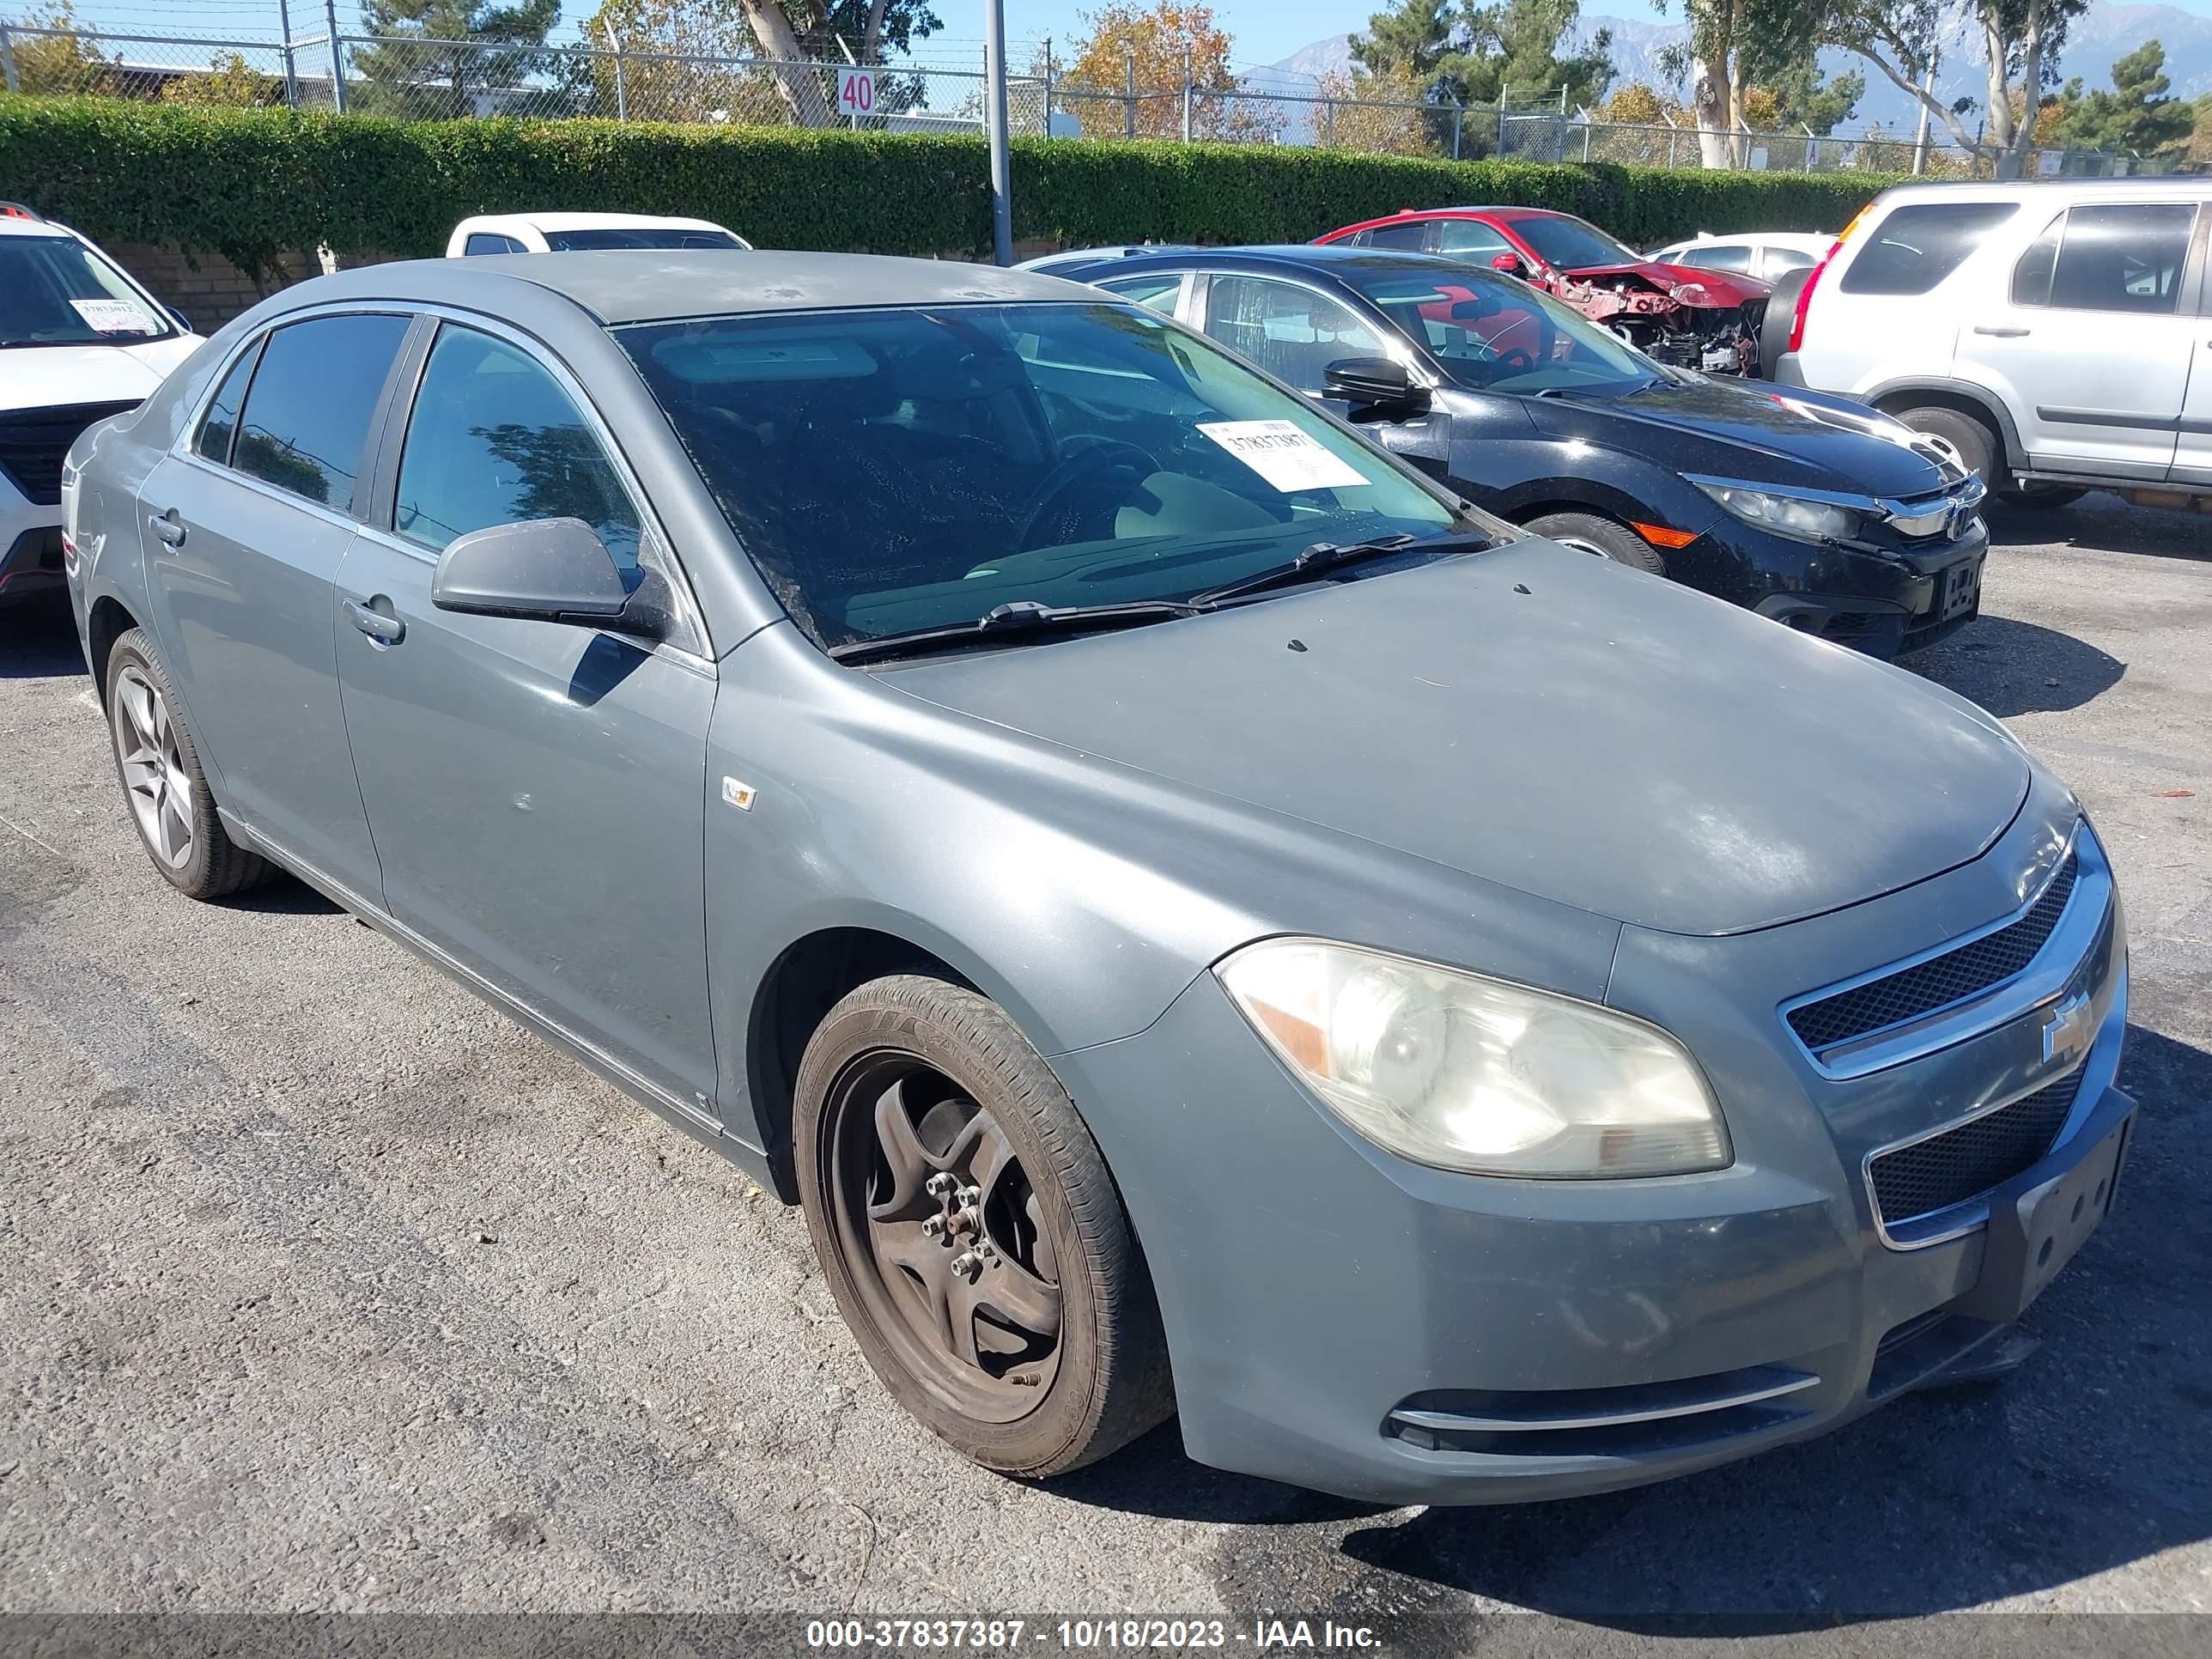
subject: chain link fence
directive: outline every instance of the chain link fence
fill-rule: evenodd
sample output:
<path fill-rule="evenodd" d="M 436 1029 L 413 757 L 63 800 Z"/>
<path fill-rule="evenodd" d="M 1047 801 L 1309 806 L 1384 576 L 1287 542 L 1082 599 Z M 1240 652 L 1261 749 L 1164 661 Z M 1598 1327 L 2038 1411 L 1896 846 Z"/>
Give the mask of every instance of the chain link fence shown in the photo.
<path fill-rule="evenodd" d="M 876 66 L 865 112 L 839 103 L 847 64 L 580 46 L 554 46 L 356 35 L 245 40 L 79 31 L 0 23 L 0 64 L 9 91 L 200 103 L 283 104 L 424 120 L 512 116 L 954 132 L 981 131 L 987 81 L 981 70 L 908 64 Z M 1238 84 L 1140 88 L 1130 70 L 1118 84 L 1089 84 L 1054 74 L 1048 58 L 1040 73 L 1008 77 L 1009 130 L 1015 135 L 1286 144 L 1434 157 L 1611 162 L 1679 168 L 1717 165 L 1788 172 L 1862 170 L 1948 178 L 1990 177 L 1990 158 L 1953 144 L 1870 131 L 1857 137 L 1779 131 L 1703 134 L 1687 125 L 1614 124 L 1555 102 L 1534 105 L 1380 101 Z M 2154 159 L 2086 150 L 2033 150 L 2027 160 L 2029 176 L 2115 176 L 2164 170 Z"/>

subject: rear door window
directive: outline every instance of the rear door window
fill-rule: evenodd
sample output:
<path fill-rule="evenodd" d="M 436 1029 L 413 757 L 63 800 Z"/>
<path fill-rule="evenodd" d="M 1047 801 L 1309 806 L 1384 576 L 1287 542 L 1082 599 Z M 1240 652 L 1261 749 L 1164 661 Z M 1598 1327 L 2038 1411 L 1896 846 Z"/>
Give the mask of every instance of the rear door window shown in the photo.
<path fill-rule="evenodd" d="M 2170 314 L 2176 311 L 2197 210 L 2191 203 L 2078 205 L 2069 212 L 2050 281 L 2048 304 L 2054 308 Z"/>
<path fill-rule="evenodd" d="M 1100 283 L 1096 285 L 1118 296 L 1145 306 L 1163 314 L 1172 316 L 1176 311 L 1183 277 L 1180 272 L 1170 272 Z"/>
<path fill-rule="evenodd" d="M 370 420 L 410 319 L 392 314 L 353 314 L 319 318 L 276 329 L 269 337 L 247 392 L 230 462 L 235 470 L 304 499 L 344 512 L 351 510 Z"/>
<path fill-rule="evenodd" d="M 1356 240 L 1359 246 L 1404 251 L 1419 251 L 1427 246 L 1431 228 L 1428 222 L 1414 221 L 1376 227 L 1361 233 Z"/>
<path fill-rule="evenodd" d="M 2017 204 L 1999 202 L 1960 202 L 1912 204 L 1897 208 L 1881 220 L 1845 270 L 1839 286 L 1844 292 L 1892 295 L 1914 295 L 1931 291 L 1970 257 L 1991 229 L 2015 216 Z"/>

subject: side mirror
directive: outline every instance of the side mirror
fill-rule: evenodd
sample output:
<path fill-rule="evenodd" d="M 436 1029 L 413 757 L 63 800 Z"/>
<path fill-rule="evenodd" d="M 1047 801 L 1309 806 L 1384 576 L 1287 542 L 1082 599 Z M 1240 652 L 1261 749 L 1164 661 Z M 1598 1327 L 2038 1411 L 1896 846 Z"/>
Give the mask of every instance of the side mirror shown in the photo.
<path fill-rule="evenodd" d="M 623 615 L 630 593 L 611 553 L 591 526 L 574 518 L 553 518 L 488 527 L 459 537 L 443 550 L 433 575 L 432 602 L 439 609 L 455 612 L 602 627 L 624 632 L 648 631 L 635 624 L 625 627 Z"/>
<path fill-rule="evenodd" d="M 1489 262 L 1490 268 L 1509 276 L 1525 279 L 1527 274 L 1526 268 L 1517 256 L 1509 252 L 1494 254 Z"/>
<path fill-rule="evenodd" d="M 1324 398 L 1343 401 L 1355 407 L 1384 407 L 1412 410 L 1427 408 L 1430 398 L 1426 388 L 1417 386 L 1403 364 L 1386 357 L 1359 357 L 1337 361 L 1328 365 L 1324 374 Z"/>

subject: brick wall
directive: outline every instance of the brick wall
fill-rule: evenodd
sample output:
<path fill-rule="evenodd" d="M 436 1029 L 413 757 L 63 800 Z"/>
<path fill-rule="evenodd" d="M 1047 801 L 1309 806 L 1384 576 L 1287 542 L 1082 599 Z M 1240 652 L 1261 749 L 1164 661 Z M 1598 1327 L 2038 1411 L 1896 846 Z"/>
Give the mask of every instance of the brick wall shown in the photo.
<path fill-rule="evenodd" d="M 288 257 L 263 286 L 221 255 L 205 252 L 189 255 L 173 247 L 143 244 L 115 244 L 105 250 L 155 294 L 155 298 L 185 313 L 198 333 L 210 334 L 270 292 L 319 273 L 319 266 L 311 254 Z M 1019 261 L 1058 251 L 1059 244 L 1049 240 L 1025 240 L 1017 243 L 1014 256 Z M 399 255 L 345 255 L 337 261 L 343 269 L 385 262 Z"/>
<path fill-rule="evenodd" d="M 172 246 L 137 244 L 108 245 L 106 251 L 165 303 L 185 313 L 197 333 L 210 334 L 273 291 L 320 272 L 319 265 L 312 254 L 289 255 L 262 285 L 221 255 L 207 252 L 187 254 Z M 342 269 L 382 262 L 392 256 L 342 256 L 338 262 Z"/>

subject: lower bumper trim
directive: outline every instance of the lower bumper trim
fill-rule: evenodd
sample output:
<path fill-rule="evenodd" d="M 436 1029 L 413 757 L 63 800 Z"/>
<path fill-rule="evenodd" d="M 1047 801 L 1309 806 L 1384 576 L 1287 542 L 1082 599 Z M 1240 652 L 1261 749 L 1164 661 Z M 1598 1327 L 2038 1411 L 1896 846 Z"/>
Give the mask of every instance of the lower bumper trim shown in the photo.
<path fill-rule="evenodd" d="M 1400 1406 L 1391 1412 L 1392 1422 L 1441 1433 L 1512 1433 L 1609 1428 L 1720 1412 L 1780 1398 L 1819 1385 L 1817 1376 L 1780 1368 L 1764 1367 L 1715 1376 L 1609 1389 L 1528 1393 L 1504 1397 L 1485 1410 L 1447 1411 Z"/>

